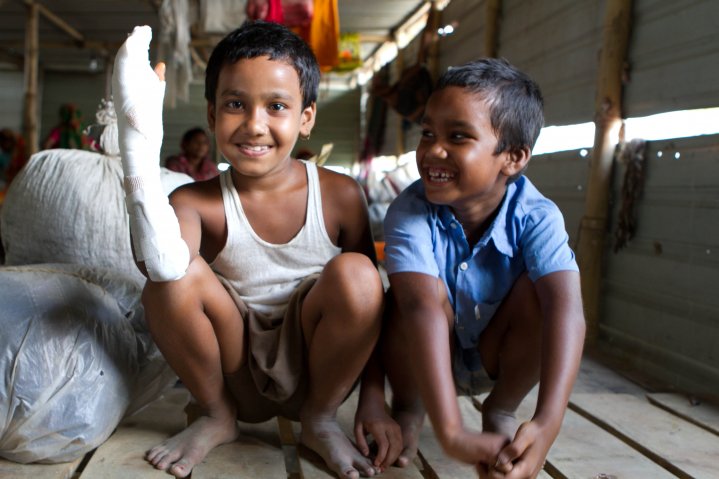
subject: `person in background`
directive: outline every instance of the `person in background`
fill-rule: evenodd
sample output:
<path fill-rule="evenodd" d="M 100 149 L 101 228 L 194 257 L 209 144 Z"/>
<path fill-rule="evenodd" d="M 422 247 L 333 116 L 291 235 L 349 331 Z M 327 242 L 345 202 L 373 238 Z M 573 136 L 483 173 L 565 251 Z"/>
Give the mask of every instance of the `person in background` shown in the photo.
<path fill-rule="evenodd" d="M 217 167 L 210 157 L 210 139 L 208 133 L 202 128 L 196 127 L 184 132 L 181 143 L 181 153 L 167 158 L 165 167 L 173 171 L 187 174 L 197 181 L 200 181 L 212 178 L 220 174 Z"/>
<path fill-rule="evenodd" d="M 25 152 L 25 145 L 24 140 L 21 135 L 8 128 L 3 128 L 0 132 L 0 181 L 5 187 L 9 186 L 13 179 L 26 163 L 28 159 Z"/>
<path fill-rule="evenodd" d="M 59 123 L 50 132 L 43 143 L 42 149 L 53 149 L 57 148 L 72 149 L 91 149 L 89 138 L 83 133 L 82 116 L 82 112 L 72 103 L 62 104 L 59 110 Z"/>

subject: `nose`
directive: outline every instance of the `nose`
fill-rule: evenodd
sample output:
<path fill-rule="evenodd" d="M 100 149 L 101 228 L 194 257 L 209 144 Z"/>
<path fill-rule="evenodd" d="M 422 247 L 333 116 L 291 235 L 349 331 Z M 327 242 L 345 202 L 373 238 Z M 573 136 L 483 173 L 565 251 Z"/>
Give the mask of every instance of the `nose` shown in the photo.
<path fill-rule="evenodd" d="M 443 145 L 440 141 L 434 141 L 429 146 L 426 151 L 425 156 L 432 158 L 443 159 L 447 157 L 447 152 Z"/>
<path fill-rule="evenodd" d="M 266 113 L 263 108 L 254 108 L 248 110 L 244 126 L 247 133 L 253 136 L 261 136 L 266 134 L 268 130 L 267 129 Z"/>

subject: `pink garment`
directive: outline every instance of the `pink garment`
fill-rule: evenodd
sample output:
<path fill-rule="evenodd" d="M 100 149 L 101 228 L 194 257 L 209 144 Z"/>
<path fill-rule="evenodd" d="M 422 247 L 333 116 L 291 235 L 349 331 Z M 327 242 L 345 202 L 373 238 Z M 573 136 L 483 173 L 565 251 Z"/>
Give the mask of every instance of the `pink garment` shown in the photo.
<path fill-rule="evenodd" d="M 184 173 L 190 176 L 196 181 L 200 181 L 212 178 L 219 174 L 217 167 L 213 161 L 209 157 L 205 157 L 198 167 L 196 171 L 193 171 L 191 164 L 184 155 L 178 155 L 167 158 L 165 167 L 176 172 Z"/>

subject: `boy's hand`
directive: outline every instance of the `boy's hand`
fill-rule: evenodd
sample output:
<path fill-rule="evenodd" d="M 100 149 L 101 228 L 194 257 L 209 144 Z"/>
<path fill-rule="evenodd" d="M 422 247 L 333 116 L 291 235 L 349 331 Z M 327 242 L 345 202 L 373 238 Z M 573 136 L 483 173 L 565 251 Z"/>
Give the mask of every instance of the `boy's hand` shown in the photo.
<path fill-rule="evenodd" d="M 533 420 L 522 424 L 518 430 L 513 441 L 501 450 L 498 456 L 497 462 L 494 466 L 489 468 L 489 477 L 493 479 L 514 479 L 535 478 L 543 467 L 547 453 L 558 433 L 558 428 L 552 428 L 544 426 Z"/>
<path fill-rule="evenodd" d="M 486 432 L 481 433 L 462 429 L 459 433 L 455 434 L 448 442 L 443 442 L 442 446 L 446 453 L 451 457 L 465 463 L 473 465 L 479 470 L 482 463 L 488 463 L 496 458 L 508 442 L 507 438 L 498 434 Z"/>
<path fill-rule="evenodd" d="M 369 434 L 373 437 L 377 447 L 376 453 L 373 461 L 373 465 L 383 471 L 394 464 L 402 450 L 403 444 L 400 426 L 387 414 L 383 404 L 375 406 L 366 405 L 358 407 L 355 419 L 355 426 L 354 430 L 357 447 L 363 455 L 369 456 L 370 449 L 366 439 Z"/>
<path fill-rule="evenodd" d="M 133 30 L 119 50 L 116 56 L 112 82 L 113 86 L 113 96 L 118 122 L 119 143 L 125 176 L 140 176 L 147 167 L 159 168 L 159 159 L 163 136 L 162 113 L 165 88 L 164 73 L 164 65 L 160 64 L 154 71 L 151 67 L 148 54 L 152 31 L 149 26 L 138 26 Z"/>

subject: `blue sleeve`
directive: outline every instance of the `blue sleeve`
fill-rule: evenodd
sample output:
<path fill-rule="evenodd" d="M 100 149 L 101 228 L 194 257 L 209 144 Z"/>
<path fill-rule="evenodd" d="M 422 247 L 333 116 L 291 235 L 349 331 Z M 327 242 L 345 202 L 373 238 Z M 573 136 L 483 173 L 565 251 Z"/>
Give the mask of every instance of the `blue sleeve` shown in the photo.
<path fill-rule="evenodd" d="M 403 272 L 416 272 L 438 277 L 439 273 L 433 250 L 433 236 L 430 206 L 422 197 L 413 192 L 414 188 L 408 188 L 393 201 L 388 210 L 384 222 L 385 248 L 385 264 L 388 274 Z"/>
<path fill-rule="evenodd" d="M 568 235 L 566 231 L 562 214 L 556 206 L 552 204 L 551 207 L 546 207 L 534 209 L 529 213 L 524 231 L 522 235 L 521 245 L 528 274 L 531 280 L 535 281 L 545 275 L 558 271 L 578 271 L 574 253 L 568 243 Z"/>

